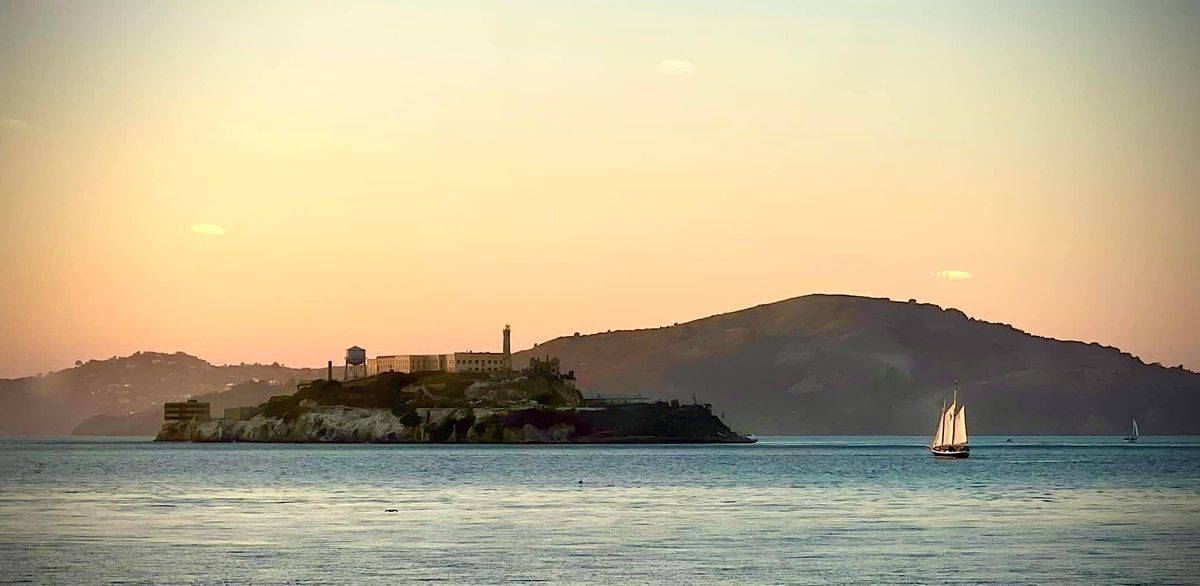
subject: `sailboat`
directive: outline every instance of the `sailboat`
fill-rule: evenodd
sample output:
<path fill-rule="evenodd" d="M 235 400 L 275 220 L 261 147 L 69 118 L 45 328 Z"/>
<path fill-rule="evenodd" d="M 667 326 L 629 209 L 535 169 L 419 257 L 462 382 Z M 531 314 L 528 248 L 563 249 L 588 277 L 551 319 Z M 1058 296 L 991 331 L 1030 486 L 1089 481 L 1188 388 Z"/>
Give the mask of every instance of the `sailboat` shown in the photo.
<path fill-rule="evenodd" d="M 1139 437 L 1139 431 L 1136 419 L 1132 419 L 1132 426 L 1130 436 L 1123 438 L 1124 442 L 1131 443 L 1136 442 Z"/>
<path fill-rule="evenodd" d="M 932 454 L 938 458 L 969 458 L 969 452 L 965 406 L 957 404 L 957 381 L 955 381 L 954 399 L 949 407 L 944 405 L 940 412 L 937 430 L 929 448 Z"/>

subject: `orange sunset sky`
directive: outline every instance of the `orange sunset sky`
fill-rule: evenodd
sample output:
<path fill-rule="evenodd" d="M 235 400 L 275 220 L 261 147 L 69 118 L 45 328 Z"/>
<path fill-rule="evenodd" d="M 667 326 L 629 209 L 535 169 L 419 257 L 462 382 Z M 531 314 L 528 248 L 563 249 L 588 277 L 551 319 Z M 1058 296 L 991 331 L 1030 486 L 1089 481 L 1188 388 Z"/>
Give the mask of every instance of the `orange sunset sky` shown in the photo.
<path fill-rule="evenodd" d="M 356 343 L 374 354 L 498 349 L 502 325 L 512 323 L 515 349 L 564 334 L 665 325 L 813 292 L 918 298 L 1047 336 L 1114 344 L 1149 361 L 1200 369 L 1200 2 L 941 2 L 190 2 L 0 1 L 0 377 L 23 376 L 138 350 L 185 351 L 215 362 L 273 362 L 317 366 Z"/>

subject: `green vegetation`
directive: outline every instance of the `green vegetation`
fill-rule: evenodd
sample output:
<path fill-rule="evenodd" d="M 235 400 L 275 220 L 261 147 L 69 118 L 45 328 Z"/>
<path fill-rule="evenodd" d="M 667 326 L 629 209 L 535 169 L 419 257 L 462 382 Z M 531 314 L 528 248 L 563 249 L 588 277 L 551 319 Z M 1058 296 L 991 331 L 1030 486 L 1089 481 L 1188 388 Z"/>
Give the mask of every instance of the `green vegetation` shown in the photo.
<path fill-rule="evenodd" d="M 292 395 L 275 395 L 256 409 L 260 414 L 286 425 L 265 422 L 230 425 L 219 423 L 214 425 L 164 424 L 157 438 L 164 441 L 245 441 L 489 443 L 566 442 L 743 442 L 748 440 L 732 432 L 704 405 L 679 405 L 677 401 L 584 408 L 581 393 L 565 379 L 552 371 L 531 369 L 518 373 L 449 373 L 443 372 L 387 373 L 346 382 L 319 379 L 303 385 Z M 342 413 L 322 406 L 331 406 L 390 411 L 400 422 L 374 413 Z"/>
<path fill-rule="evenodd" d="M 299 400 L 293 395 L 272 396 L 267 402 L 259 406 L 259 408 L 265 417 L 281 418 L 292 420 L 300 414 L 297 411 Z"/>
<path fill-rule="evenodd" d="M 299 401 L 308 400 L 320 405 L 340 405 L 365 408 L 390 408 L 394 406 L 405 388 L 417 380 L 417 376 L 401 373 L 388 373 L 347 382 L 318 379 L 302 387 L 293 395 Z"/>
<path fill-rule="evenodd" d="M 344 381 L 318 379 L 301 386 L 293 395 L 275 396 L 259 407 L 265 416 L 294 420 L 314 405 L 388 409 L 408 425 L 415 425 L 421 421 L 414 411 L 418 408 L 501 407 L 516 403 L 552 406 L 573 406 L 581 404 L 582 398 L 578 391 L 554 375 L 538 373 L 513 374 L 508 376 L 485 373 L 456 373 L 432 371 L 412 373 L 384 373 L 350 381 Z M 467 424 L 459 433 L 466 433 Z M 444 430 L 447 436 L 454 430 Z"/>

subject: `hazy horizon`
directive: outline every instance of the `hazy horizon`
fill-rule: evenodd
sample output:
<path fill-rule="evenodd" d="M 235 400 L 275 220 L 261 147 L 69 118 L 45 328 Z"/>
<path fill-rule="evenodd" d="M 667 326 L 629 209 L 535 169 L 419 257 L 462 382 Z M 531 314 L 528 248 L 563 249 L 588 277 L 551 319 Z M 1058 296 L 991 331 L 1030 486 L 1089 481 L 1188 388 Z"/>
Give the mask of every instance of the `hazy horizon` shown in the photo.
<path fill-rule="evenodd" d="M 1200 370 L 1200 166 L 1200 2 L 920 3 L 765 2 L 753 4 L 648 2 L 476 4 L 405 3 L 65 2 L 19 0 L 0 4 L 0 274 L 0 377 L 24 376 L 141 350 L 184 351 L 215 363 L 260 362 L 319 367 L 354 343 L 374 354 L 499 349 L 500 328 L 512 323 L 514 349 L 570 333 L 664 326 L 816 292 L 926 301 L 1051 338 L 1100 342 L 1165 365 Z"/>

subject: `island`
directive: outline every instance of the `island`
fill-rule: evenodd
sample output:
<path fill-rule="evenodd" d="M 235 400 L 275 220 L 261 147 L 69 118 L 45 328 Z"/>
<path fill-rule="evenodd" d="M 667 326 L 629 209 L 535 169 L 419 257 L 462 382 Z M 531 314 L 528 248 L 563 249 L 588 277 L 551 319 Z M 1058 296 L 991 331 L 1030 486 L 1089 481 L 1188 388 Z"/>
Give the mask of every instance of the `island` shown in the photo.
<path fill-rule="evenodd" d="M 637 397 L 586 397 L 575 387 L 572 374 L 559 374 L 556 362 L 533 360 L 526 370 L 497 372 L 384 372 L 348 381 L 318 379 L 301 383 L 293 394 L 275 396 L 257 406 L 226 409 L 224 418 L 210 418 L 206 402 L 169 403 L 164 408 L 165 420 L 155 441 L 196 442 L 358 443 L 598 444 L 609 443 L 753 443 L 755 438 L 731 430 L 706 404 L 690 404 Z"/>

